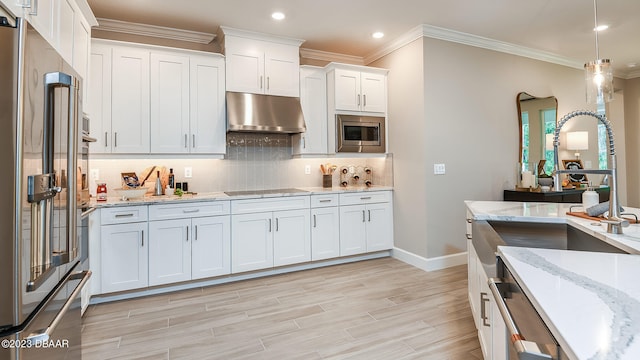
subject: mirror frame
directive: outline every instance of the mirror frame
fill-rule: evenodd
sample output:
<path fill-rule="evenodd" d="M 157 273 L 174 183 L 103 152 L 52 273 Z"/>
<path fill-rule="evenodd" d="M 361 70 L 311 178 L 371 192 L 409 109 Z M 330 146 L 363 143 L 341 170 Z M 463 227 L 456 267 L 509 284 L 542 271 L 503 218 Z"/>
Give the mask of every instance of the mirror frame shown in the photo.
<path fill-rule="evenodd" d="M 517 110 L 518 120 L 519 146 L 518 157 L 518 163 L 522 162 L 523 143 L 522 122 L 522 110 L 520 102 L 521 95 L 527 96 L 531 99 L 548 99 L 552 98 L 555 100 L 556 112 L 556 117 L 555 121 L 557 127 L 558 119 L 558 102 L 557 97 L 553 96 L 553 95 L 545 97 L 540 97 L 534 96 L 526 92 L 522 91 L 517 94 L 516 97 Z"/>

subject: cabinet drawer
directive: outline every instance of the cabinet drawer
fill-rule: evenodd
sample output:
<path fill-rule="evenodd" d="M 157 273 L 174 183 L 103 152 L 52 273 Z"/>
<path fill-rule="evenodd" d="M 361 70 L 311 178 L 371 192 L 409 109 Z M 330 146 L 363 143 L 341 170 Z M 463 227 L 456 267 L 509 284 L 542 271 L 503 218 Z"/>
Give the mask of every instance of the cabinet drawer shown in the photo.
<path fill-rule="evenodd" d="M 236 214 L 253 213 L 257 212 L 272 211 L 289 210 L 310 208 L 310 196 L 306 195 L 301 196 L 296 196 L 278 197 L 257 199 L 235 200 L 231 201 L 231 213 Z"/>
<path fill-rule="evenodd" d="M 101 225 L 118 224 L 138 222 L 143 222 L 147 221 L 148 217 L 148 211 L 146 205 L 142 205 L 138 206 L 131 206 L 121 207 L 105 208 L 101 209 Z"/>
<path fill-rule="evenodd" d="M 340 205 L 354 205 L 372 203 L 391 202 L 391 191 L 365 191 L 367 192 L 346 193 L 340 194 L 340 200 L 339 198 Z"/>
<path fill-rule="evenodd" d="M 310 201 L 311 199 L 311 208 L 316 208 L 338 206 L 339 202 L 339 198 L 338 194 L 324 194 L 320 195 L 312 195 Z"/>
<path fill-rule="evenodd" d="M 149 221 L 162 220 L 169 220 L 183 218 L 203 217 L 207 216 L 226 215 L 230 213 L 230 201 L 215 201 L 211 202 L 203 202 L 180 204 L 149 205 Z"/>

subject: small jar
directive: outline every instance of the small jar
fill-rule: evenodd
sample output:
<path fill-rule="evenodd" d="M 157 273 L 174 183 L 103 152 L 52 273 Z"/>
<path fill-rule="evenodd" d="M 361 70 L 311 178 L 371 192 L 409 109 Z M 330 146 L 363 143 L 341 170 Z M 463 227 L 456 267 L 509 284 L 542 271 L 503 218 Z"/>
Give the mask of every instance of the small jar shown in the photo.
<path fill-rule="evenodd" d="M 97 186 L 96 194 L 97 196 L 97 201 L 107 201 L 107 188 L 106 183 L 98 183 Z"/>

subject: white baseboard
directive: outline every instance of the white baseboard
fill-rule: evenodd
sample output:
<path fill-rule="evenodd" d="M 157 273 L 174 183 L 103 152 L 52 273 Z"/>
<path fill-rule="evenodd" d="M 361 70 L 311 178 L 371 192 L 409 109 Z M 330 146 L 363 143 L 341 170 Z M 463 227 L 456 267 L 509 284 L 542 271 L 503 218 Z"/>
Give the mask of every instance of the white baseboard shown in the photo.
<path fill-rule="evenodd" d="M 466 264 L 467 262 L 467 252 L 462 252 L 454 254 L 433 258 L 426 258 L 398 248 L 394 248 L 393 251 L 392 257 L 411 265 L 426 271 L 432 271 L 439 270 L 454 266 Z"/>

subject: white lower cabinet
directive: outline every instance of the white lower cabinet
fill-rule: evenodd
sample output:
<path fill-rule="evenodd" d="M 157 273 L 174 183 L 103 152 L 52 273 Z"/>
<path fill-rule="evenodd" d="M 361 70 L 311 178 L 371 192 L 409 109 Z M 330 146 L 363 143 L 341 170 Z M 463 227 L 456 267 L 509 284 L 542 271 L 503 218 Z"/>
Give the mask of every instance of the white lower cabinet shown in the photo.
<path fill-rule="evenodd" d="M 148 236 L 146 216 L 142 217 L 144 221 L 136 221 L 138 213 L 146 214 L 146 206 L 139 207 L 129 207 L 110 209 L 103 209 L 102 218 L 100 249 L 101 279 L 101 291 L 105 293 L 148 287 Z"/>
<path fill-rule="evenodd" d="M 477 255 L 471 239 L 472 235 L 470 222 L 468 222 L 467 230 L 468 262 L 468 293 L 471 310 L 475 325 L 478 331 L 478 338 L 482 351 L 484 359 L 501 360 L 508 360 L 507 335 L 506 327 L 488 285 L 488 277 L 484 270 L 482 263 Z"/>
<path fill-rule="evenodd" d="M 393 248 L 393 213 L 390 192 L 350 193 L 340 195 L 340 255 L 343 256 L 390 249 Z"/>
<path fill-rule="evenodd" d="M 339 257 L 340 255 L 340 214 L 338 206 L 338 195 L 334 194 L 330 195 L 312 195 L 311 200 L 311 257 L 313 261 Z"/>
<path fill-rule="evenodd" d="M 232 201 L 232 273 L 249 271 L 304 262 L 311 260 L 311 246 L 309 212 L 309 196 L 297 196 L 276 198 L 241 200 Z"/>
<path fill-rule="evenodd" d="M 209 203 L 153 205 L 149 207 L 149 285 L 153 286 L 228 274 L 230 273 L 230 229 L 229 210 L 229 203 L 224 201 Z"/>

